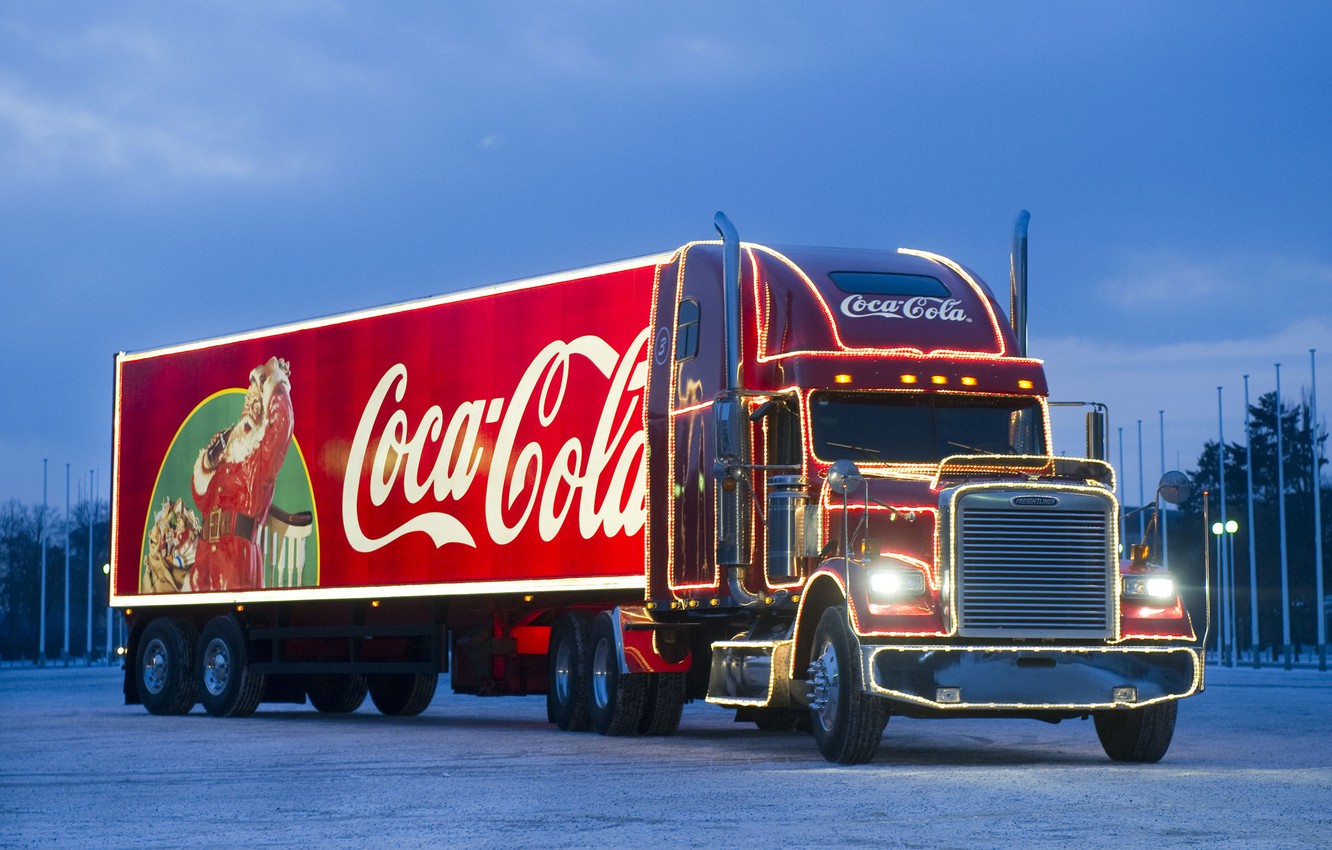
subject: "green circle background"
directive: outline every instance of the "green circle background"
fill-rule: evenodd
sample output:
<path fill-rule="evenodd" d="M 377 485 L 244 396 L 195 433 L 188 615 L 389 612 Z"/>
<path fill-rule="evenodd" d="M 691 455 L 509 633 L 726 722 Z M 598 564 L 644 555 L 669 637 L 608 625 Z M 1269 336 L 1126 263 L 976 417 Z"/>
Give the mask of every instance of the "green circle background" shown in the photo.
<path fill-rule="evenodd" d="M 148 549 L 148 533 L 163 502 L 181 499 L 185 507 L 201 520 L 200 512 L 193 499 L 191 483 L 194 467 L 200 451 L 216 433 L 239 421 L 246 390 L 234 389 L 216 394 L 201 404 L 180 428 L 163 462 L 153 493 L 145 526 L 140 559 L 140 588 L 145 586 L 145 565 Z M 309 476 L 302 454 L 294 436 L 276 480 L 273 504 L 290 513 L 310 512 L 314 518 L 304 573 L 306 586 L 317 586 L 319 571 L 319 542 L 318 523 Z M 274 578 L 272 566 L 264 562 L 264 587 L 273 587 Z"/>

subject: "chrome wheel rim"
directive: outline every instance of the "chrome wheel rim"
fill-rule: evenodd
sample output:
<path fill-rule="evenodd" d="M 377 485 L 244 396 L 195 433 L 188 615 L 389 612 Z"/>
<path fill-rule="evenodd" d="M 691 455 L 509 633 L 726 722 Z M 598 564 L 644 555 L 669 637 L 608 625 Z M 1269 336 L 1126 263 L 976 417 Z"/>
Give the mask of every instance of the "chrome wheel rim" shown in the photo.
<path fill-rule="evenodd" d="M 572 671 L 572 659 L 573 653 L 568 641 L 562 641 L 556 653 L 553 685 L 557 701 L 561 704 L 567 704 L 570 698 Z"/>
<path fill-rule="evenodd" d="M 592 694 L 598 709 L 603 709 L 609 704 L 610 690 L 609 677 L 610 673 L 609 662 L 611 653 L 608 642 L 604 640 L 599 640 L 596 645 L 592 666 Z"/>
<path fill-rule="evenodd" d="M 811 702 L 810 707 L 823 732 L 831 732 L 835 724 L 839 702 L 839 685 L 840 673 L 836 651 L 831 642 L 826 642 L 821 646 L 819 655 L 810 665 Z"/>
<path fill-rule="evenodd" d="M 205 649 L 204 656 L 203 683 L 208 692 L 213 696 L 219 696 L 224 692 L 228 684 L 231 671 L 231 662 L 229 648 L 226 642 L 219 638 L 214 638 Z"/>
<path fill-rule="evenodd" d="M 148 643 L 145 649 L 143 659 L 143 683 L 148 692 L 155 695 L 160 694 L 166 686 L 169 673 L 168 666 L 168 654 L 162 639 L 155 638 Z"/>

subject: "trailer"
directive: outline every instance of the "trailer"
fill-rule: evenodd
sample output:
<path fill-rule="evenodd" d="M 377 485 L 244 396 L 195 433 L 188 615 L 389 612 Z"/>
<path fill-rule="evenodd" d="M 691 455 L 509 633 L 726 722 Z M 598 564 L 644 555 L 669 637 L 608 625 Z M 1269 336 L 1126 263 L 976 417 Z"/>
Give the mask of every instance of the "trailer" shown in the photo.
<path fill-rule="evenodd" d="M 890 716 L 1091 718 L 1108 756 L 1119 761 L 1158 761 L 1170 745 L 1178 700 L 1203 688 L 1201 645 L 1172 574 L 1148 560 L 1147 541 L 1122 547 L 1113 469 L 1104 461 L 1104 409 L 1089 413 L 1087 458 L 1054 454 L 1043 365 L 1026 354 L 1025 212 L 1016 231 L 1009 320 L 987 285 L 959 263 L 929 251 L 773 247 L 742 241 L 720 212 L 717 240 L 695 242 L 660 255 L 115 358 L 112 602 L 128 620 L 124 697 L 155 714 L 249 715 L 263 702 L 309 702 L 321 712 L 353 712 L 368 696 L 384 715 L 416 715 L 429 705 L 442 672 L 455 692 L 489 696 L 546 694 L 549 721 L 560 729 L 629 735 L 673 733 L 686 701 L 707 700 L 765 728 L 807 729 L 827 760 L 849 764 L 872 760 Z"/>

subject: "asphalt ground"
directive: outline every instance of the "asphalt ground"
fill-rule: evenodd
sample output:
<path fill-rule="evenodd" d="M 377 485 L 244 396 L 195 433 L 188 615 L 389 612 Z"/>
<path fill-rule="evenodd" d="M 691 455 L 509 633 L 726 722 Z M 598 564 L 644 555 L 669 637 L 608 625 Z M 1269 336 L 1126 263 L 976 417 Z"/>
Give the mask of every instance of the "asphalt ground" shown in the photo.
<path fill-rule="evenodd" d="M 462 847 L 872 847 L 905 848 L 1109 847 L 1332 848 L 1332 674 L 1309 671 L 1209 669 L 1207 691 L 1183 702 L 1172 749 L 1157 765 L 1122 765 L 1106 760 L 1089 720 L 1051 724 L 1022 720 L 890 721 L 874 763 L 845 768 L 825 763 L 806 734 L 762 731 L 702 702 L 688 705 L 679 732 L 667 738 L 613 738 L 556 731 L 545 719 L 544 697 L 484 698 L 452 695 L 445 679 L 431 707 L 417 718 L 385 718 L 368 704 L 349 716 L 326 716 L 307 706 L 263 705 L 253 718 L 162 717 L 122 704 L 119 669 L 95 668 L 0 669 L 0 847 L 67 848 Z"/>

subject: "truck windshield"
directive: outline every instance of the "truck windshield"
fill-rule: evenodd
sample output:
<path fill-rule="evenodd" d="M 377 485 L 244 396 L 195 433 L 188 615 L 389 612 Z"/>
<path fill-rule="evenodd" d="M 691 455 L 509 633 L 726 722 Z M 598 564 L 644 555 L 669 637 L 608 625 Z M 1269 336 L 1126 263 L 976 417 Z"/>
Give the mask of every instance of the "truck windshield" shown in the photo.
<path fill-rule="evenodd" d="M 818 392 L 811 399 L 811 427 L 815 453 L 823 460 L 849 459 L 860 462 L 899 463 L 936 463 L 946 457 L 968 453 L 1042 455 L 1046 453 L 1041 406 L 1037 398 L 927 394 Z"/>

